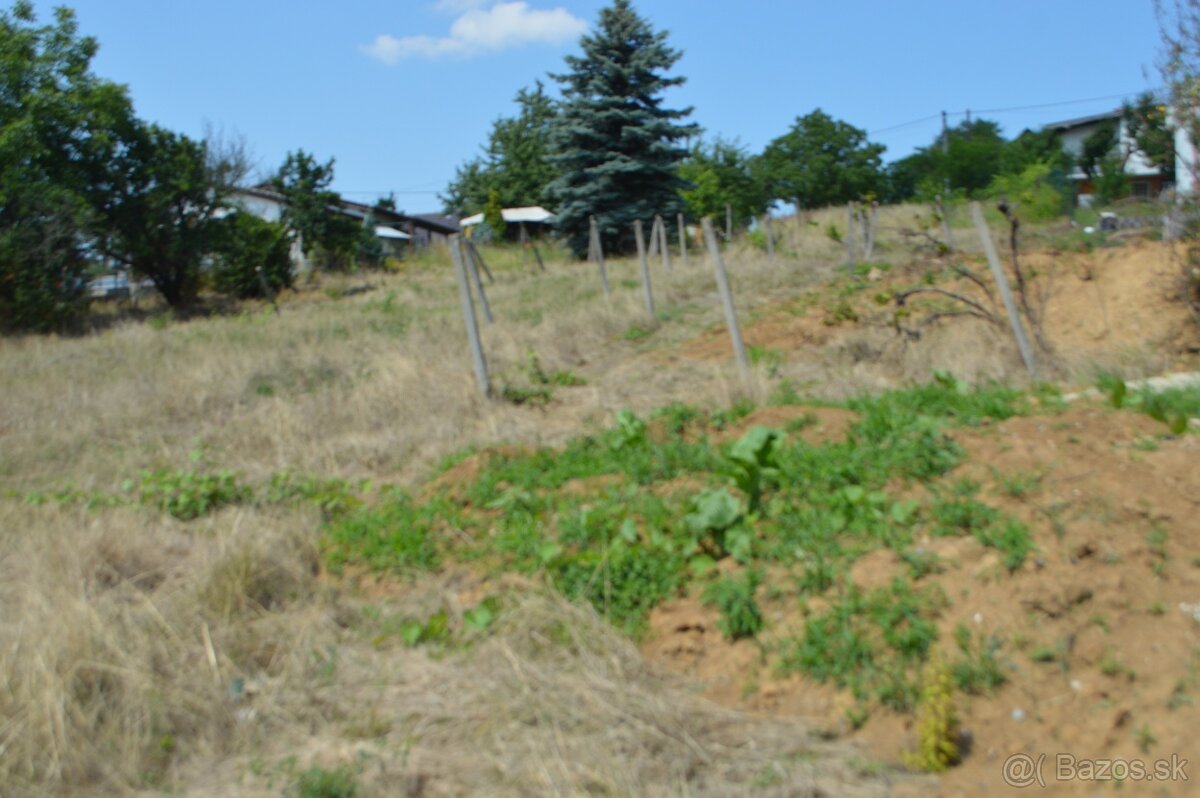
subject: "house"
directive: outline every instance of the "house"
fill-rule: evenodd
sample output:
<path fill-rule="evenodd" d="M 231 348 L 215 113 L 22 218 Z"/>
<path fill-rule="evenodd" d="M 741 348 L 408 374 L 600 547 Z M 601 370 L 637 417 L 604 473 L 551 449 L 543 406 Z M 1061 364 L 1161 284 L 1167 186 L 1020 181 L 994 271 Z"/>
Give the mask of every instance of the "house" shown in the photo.
<path fill-rule="evenodd" d="M 330 207 L 330 213 L 337 213 L 362 222 L 370 212 L 374 214 L 375 232 L 389 256 L 402 258 L 406 245 L 421 248 L 436 244 L 445 244 L 449 237 L 459 231 L 457 223 L 452 220 L 429 215 L 423 216 L 411 215 L 342 199 L 338 204 Z M 286 203 L 282 195 L 265 185 L 237 188 L 231 195 L 232 202 L 245 211 L 268 221 L 281 222 Z M 292 247 L 291 256 L 297 272 L 306 272 L 310 268 L 305 261 L 299 241 L 294 241 Z"/>
<path fill-rule="evenodd" d="M 1130 180 L 1130 190 L 1133 197 L 1149 199 L 1157 198 L 1165 191 L 1174 190 L 1177 196 L 1193 197 L 1200 186 L 1200 164 L 1197 160 L 1196 147 L 1186 129 L 1174 126 L 1174 146 L 1175 156 L 1173 168 L 1162 171 L 1140 152 L 1128 131 L 1122 111 L 1118 109 L 1110 112 L 1072 119 L 1050 124 L 1047 128 L 1060 133 L 1062 148 L 1078 160 L 1087 138 L 1105 125 L 1115 125 L 1120 151 L 1130 153 L 1123 168 Z M 1076 165 L 1069 176 L 1076 184 L 1080 206 L 1090 205 L 1092 197 L 1092 187 L 1081 169 Z"/>

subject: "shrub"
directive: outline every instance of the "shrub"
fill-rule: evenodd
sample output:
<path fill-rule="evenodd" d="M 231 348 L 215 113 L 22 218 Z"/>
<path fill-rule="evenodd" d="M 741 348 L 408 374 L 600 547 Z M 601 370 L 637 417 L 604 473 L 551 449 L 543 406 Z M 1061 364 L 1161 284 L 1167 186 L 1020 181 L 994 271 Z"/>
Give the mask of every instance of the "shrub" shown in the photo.
<path fill-rule="evenodd" d="M 1050 220 L 1064 213 L 1068 206 L 1068 195 L 1065 191 L 1065 177 L 1061 170 L 1057 170 L 1048 163 L 1032 163 L 1016 174 L 998 175 L 992 182 L 988 191 L 990 196 L 997 199 L 1004 199 L 1016 206 L 1017 215 L 1025 222 L 1040 222 Z"/>
<path fill-rule="evenodd" d="M 264 297 L 264 284 L 271 296 L 292 284 L 292 267 L 286 230 L 282 225 L 264 220 L 245 212 L 235 212 L 221 220 L 218 235 L 212 274 L 214 286 L 217 290 L 241 298 Z"/>

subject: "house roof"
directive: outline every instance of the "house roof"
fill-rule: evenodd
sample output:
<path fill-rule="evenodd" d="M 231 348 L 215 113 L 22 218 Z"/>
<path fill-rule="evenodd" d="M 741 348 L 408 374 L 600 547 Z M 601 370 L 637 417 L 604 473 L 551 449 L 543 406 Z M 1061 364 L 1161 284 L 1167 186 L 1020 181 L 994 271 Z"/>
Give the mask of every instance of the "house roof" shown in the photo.
<path fill-rule="evenodd" d="M 431 225 L 440 225 L 447 233 L 460 232 L 460 227 L 459 218 L 454 215 L 435 213 L 424 213 L 420 214 L 412 214 L 412 218 L 421 220 Z"/>
<path fill-rule="evenodd" d="M 1062 131 L 1120 118 L 1123 112 L 1119 109 L 1113 111 L 1065 120 L 1048 124 L 1045 128 L 1053 130 Z"/>
<path fill-rule="evenodd" d="M 550 223 L 554 218 L 554 214 L 539 206 L 529 206 L 525 207 L 501 209 L 502 220 L 507 223 L 520 223 L 524 222 L 535 223 Z M 461 220 L 461 226 L 466 227 L 481 224 L 485 214 L 479 213 Z"/>
<path fill-rule="evenodd" d="M 388 226 L 376 225 L 375 230 L 376 236 L 380 238 L 399 240 L 410 240 L 411 236 Z"/>

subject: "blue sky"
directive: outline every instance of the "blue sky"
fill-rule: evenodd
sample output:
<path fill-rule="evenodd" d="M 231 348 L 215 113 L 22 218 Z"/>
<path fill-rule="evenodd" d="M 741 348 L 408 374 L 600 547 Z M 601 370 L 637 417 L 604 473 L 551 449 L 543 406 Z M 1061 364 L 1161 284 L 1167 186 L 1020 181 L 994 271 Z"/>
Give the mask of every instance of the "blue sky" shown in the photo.
<path fill-rule="evenodd" d="M 82 32 L 100 40 L 95 72 L 128 85 L 140 116 L 194 136 L 207 124 L 244 135 L 264 170 L 275 168 L 289 149 L 304 148 L 321 158 L 336 157 L 336 189 L 359 201 L 395 190 L 400 208 L 413 212 L 437 210 L 441 191 L 460 163 L 477 153 L 495 117 L 511 114 L 516 90 L 563 68 L 563 56 L 576 51 L 580 32 L 593 25 L 606 0 L 346 0 L 335 3 L 300 3 L 281 0 L 73 0 Z M 966 110 L 1000 121 L 1008 135 L 1052 121 L 1113 109 L 1120 94 L 1155 88 L 1158 35 L 1151 0 L 842 0 L 835 2 L 744 0 L 737 4 L 689 0 L 634 0 L 635 8 L 685 54 L 674 70 L 689 82 L 667 94 L 670 106 L 695 106 L 693 118 L 709 133 L 735 137 L 755 152 L 816 106 L 873 134 L 893 160 L 931 142 L 941 126 L 937 116 L 942 109 L 961 115 Z M 1085 99 L 1090 101 L 1020 111 L 986 112 Z M 58 3 L 36 3 L 43 18 Z"/>

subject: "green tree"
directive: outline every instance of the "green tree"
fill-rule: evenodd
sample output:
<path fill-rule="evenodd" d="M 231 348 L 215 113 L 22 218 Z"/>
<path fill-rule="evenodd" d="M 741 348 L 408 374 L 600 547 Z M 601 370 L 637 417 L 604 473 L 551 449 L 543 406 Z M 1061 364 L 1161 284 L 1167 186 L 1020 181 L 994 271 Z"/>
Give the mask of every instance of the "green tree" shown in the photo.
<path fill-rule="evenodd" d="M 1045 128 L 1037 131 L 1026 129 L 1004 147 L 1000 161 L 1000 175 L 1014 175 L 1019 174 L 1035 164 L 1045 164 L 1050 166 L 1052 174 L 1061 171 L 1065 175 L 1073 165 L 1071 157 L 1062 147 L 1060 133 L 1050 128 Z"/>
<path fill-rule="evenodd" d="M 483 155 L 461 165 L 442 199 L 449 212 L 468 215 L 481 211 L 487 202 L 490 192 L 495 191 L 503 207 L 518 207 L 542 204 L 546 187 L 558 175 L 549 157 L 549 139 L 551 126 L 557 112 L 555 103 L 545 92 L 543 84 L 539 80 L 533 90 L 521 89 L 515 98 L 519 111 L 516 117 L 502 117 L 494 122 Z"/>
<path fill-rule="evenodd" d="M 39 25 L 30 2 L 16 2 L 10 12 L 0 12 L 0 329 L 51 330 L 74 318 L 86 305 L 86 275 L 92 264 L 86 244 L 96 219 L 88 199 L 88 185 L 104 172 L 118 133 L 132 123 L 132 108 L 124 88 L 96 77 L 89 68 L 98 46 L 93 38 L 80 36 L 73 13 L 64 7 L 56 10 L 53 24 Z"/>
<path fill-rule="evenodd" d="M 1016 213 L 1021 220 L 1028 222 L 1048 221 L 1067 211 L 1070 195 L 1066 187 L 1062 168 L 1054 164 L 1034 162 L 1017 173 L 997 175 L 988 191 L 992 197 L 1005 201 L 1016 209 Z"/>
<path fill-rule="evenodd" d="M 552 163 L 560 173 L 546 191 L 555 208 L 557 228 L 573 251 L 581 258 L 588 250 L 589 215 L 596 216 L 606 250 L 631 251 L 633 243 L 632 222 L 657 214 L 675 215 L 684 205 L 678 191 L 687 187 L 677 170 L 687 151 L 680 143 L 699 131 L 695 125 L 684 123 L 692 109 L 672 110 L 663 106 L 663 92 L 684 82 L 684 77 L 666 75 L 682 55 L 667 45 L 667 32 L 655 32 L 647 21 L 635 12 L 629 0 L 614 0 L 612 5 L 601 10 L 596 30 L 580 40 L 583 55 L 566 57 L 567 73 L 551 76 L 563 86 L 563 100 L 551 132 Z"/>
<path fill-rule="evenodd" d="M 1174 133 L 1168 123 L 1168 108 L 1152 92 L 1146 92 L 1139 96 L 1133 104 L 1127 102 L 1123 105 L 1122 114 L 1128 136 L 1138 150 L 1155 167 L 1167 174 L 1173 174 L 1175 166 Z"/>
<path fill-rule="evenodd" d="M 228 187 L 220 185 L 214 176 L 206 145 L 152 124 L 138 123 L 110 164 L 108 180 L 92 184 L 90 190 L 103 223 L 101 245 L 106 254 L 130 268 L 136 274 L 150 279 L 167 303 L 174 308 L 187 308 L 197 297 L 202 266 L 207 255 L 216 248 L 219 235 L 217 218 L 226 200 Z"/>
<path fill-rule="evenodd" d="M 949 131 L 949 153 L 941 155 L 940 143 L 933 148 L 940 164 L 938 177 L 948 178 L 952 190 L 974 196 L 987 190 L 994 178 L 1003 171 L 1003 160 L 1007 145 L 998 122 L 985 119 L 976 119 L 969 122 L 965 121 Z"/>
<path fill-rule="evenodd" d="M 800 209 L 813 209 L 858 199 L 881 188 L 881 156 L 886 147 L 869 142 L 865 132 L 816 109 L 806 116 L 798 117 L 788 132 L 769 143 L 757 162 L 758 172 L 762 176 L 768 198 L 794 202 Z"/>
<path fill-rule="evenodd" d="M 899 201 L 916 196 L 927 200 L 938 194 L 953 193 L 969 196 L 978 196 L 985 193 L 997 175 L 1019 173 L 1032 163 L 1054 159 L 1044 151 L 1050 138 L 1040 134 L 1024 135 L 1011 144 L 1004 140 L 999 123 L 984 119 L 975 119 L 950 128 L 927 146 L 889 166 L 886 193 L 890 201 Z"/>
<path fill-rule="evenodd" d="M 285 204 L 282 220 L 291 232 L 298 237 L 305 256 L 319 254 L 326 267 L 337 267 L 347 265 L 359 233 L 358 226 L 344 215 L 331 211 L 341 204 L 341 195 L 330 189 L 334 176 L 334 158 L 321 164 L 310 154 L 302 150 L 287 153 L 284 163 L 270 181 L 275 190 L 283 196 Z"/>
<path fill-rule="evenodd" d="M 1101 125 L 1084 139 L 1077 161 L 1078 165 L 1089 180 L 1095 180 L 1099 174 L 1102 160 L 1114 158 L 1117 150 L 1117 126 L 1113 121 Z"/>
<path fill-rule="evenodd" d="M 372 208 L 366 213 L 359 231 L 356 243 L 356 261 L 359 266 L 372 269 L 380 268 L 386 259 L 383 245 L 376 232 L 377 222 L 375 212 Z"/>
<path fill-rule="evenodd" d="M 493 188 L 489 191 L 487 199 L 483 209 L 483 222 L 487 229 L 485 240 L 503 240 L 507 230 L 507 225 L 503 217 L 503 207 L 497 190 Z"/>
<path fill-rule="evenodd" d="M 739 143 L 717 137 L 710 143 L 698 143 L 679 167 L 679 174 L 691 187 L 681 191 L 688 211 L 693 218 L 724 215 L 727 203 L 731 206 L 734 217 L 741 224 L 745 224 L 765 210 L 767 205 L 760 182 L 752 172 L 752 158 Z"/>
<path fill-rule="evenodd" d="M 246 212 L 238 211 L 229 214 L 219 221 L 215 243 L 212 272 L 214 287 L 219 291 L 241 298 L 264 297 L 264 285 L 272 295 L 292 284 L 292 267 L 287 229 L 281 224 L 264 220 Z"/>

